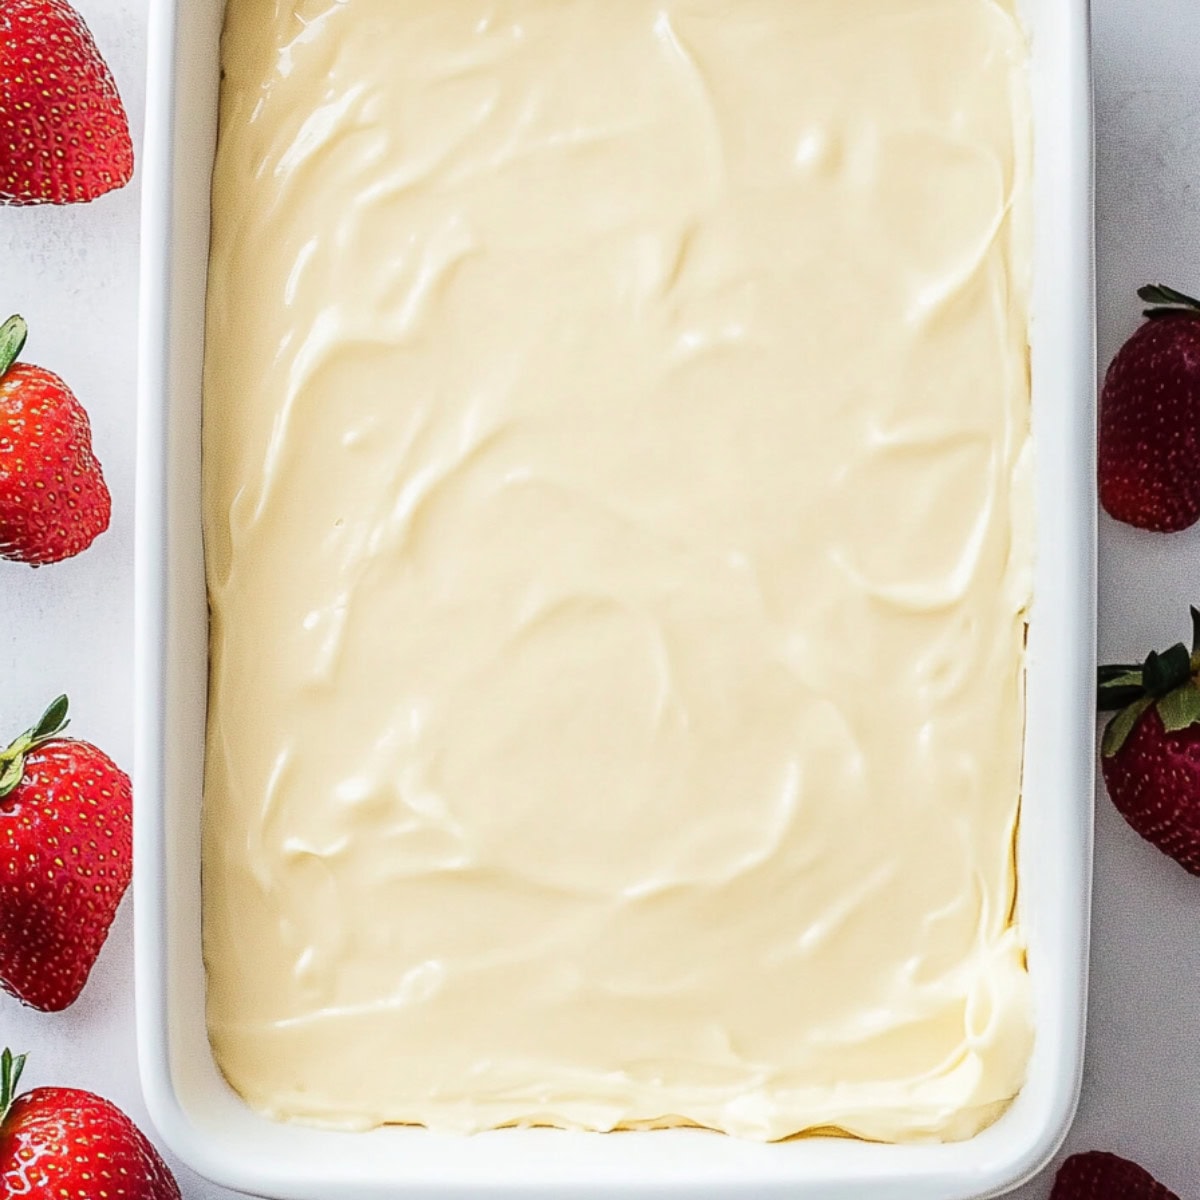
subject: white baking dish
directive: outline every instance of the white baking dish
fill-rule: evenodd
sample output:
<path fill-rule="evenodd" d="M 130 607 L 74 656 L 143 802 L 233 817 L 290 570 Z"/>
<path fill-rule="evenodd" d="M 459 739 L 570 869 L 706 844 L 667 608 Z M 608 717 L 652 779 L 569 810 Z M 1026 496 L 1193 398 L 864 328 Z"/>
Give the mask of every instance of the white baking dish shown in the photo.
<path fill-rule="evenodd" d="M 142 1076 L 150 1111 L 167 1144 L 194 1169 L 227 1187 L 289 1200 L 364 1200 L 400 1196 L 584 1196 L 805 1197 L 839 1200 L 954 1200 L 1000 1194 L 1040 1168 L 1060 1143 L 1076 1104 L 1081 1067 L 1086 985 L 1093 779 L 1094 496 L 1091 127 L 1087 0 L 1027 0 L 1027 18 L 1034 39 L 1036 139 L 1036 238 L 1033 365 L 1039 548 L 1029 660 L 1025 798 L 1020 834 L 1020 904 L 1036 995 L 1037 1042 L 1027 1085 L 1004 1119 L 968 1143 L 883 1147 L 833 1138 L 763 1146 L 689 1130 L 603 1136 L 543 1130 L 511 1130 L 462 1139 L 395 1127 L 365 1134 L 328 1133 L 270 1122 L 254 1113 L 222 1082 L 206 1037 L 200 934 L 200 822 L 207 640 L 200 520 L 200 394 L 211 165 L 217 112 L 219 27 L 225 0 L 151 0 L 149 112 L 145 148 L 137 559 L 136 895 L 139 1044 Z"/>

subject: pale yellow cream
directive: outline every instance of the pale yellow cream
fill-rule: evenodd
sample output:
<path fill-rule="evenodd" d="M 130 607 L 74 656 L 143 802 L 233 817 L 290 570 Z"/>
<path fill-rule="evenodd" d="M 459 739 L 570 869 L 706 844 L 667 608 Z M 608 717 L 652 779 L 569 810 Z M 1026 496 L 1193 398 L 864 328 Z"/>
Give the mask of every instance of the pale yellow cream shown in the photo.
<path fill-rule="evenodd" d="M 1007 0 L 230 0 L 208 319 L 204 472 L 212 657 L 203 872 L 209 1031 L 221 1069 L 253 1106 L 277 1116 L 353 1128 L 400 1121 L 465 1131 L 522 1122 L 606 1129 L 690 1122 L 761 1140 L 826 1126 L 881 1140 L 963 1138 L 990 1122 L 1021 1087 L 1031 1040 L 1030 990 L 1013 912 L 1023 716 L 1023 638 L 1032 552 L 1026 326 L 1029 254 L 1027 42 Z"/>

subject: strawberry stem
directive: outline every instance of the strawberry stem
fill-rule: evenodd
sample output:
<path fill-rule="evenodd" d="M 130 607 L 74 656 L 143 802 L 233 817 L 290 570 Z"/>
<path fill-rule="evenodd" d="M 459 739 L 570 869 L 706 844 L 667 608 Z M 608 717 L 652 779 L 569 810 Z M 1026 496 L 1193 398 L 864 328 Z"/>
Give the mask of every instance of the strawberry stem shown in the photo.
<path fill-rule="evenodd" d="M 28 334 L 27 324 L 21 316 L 13 315 L 0 328 L 0 380 L 4 377 L 23 350 Z"/>
<path fill-rule="evenodd" d="M 18 738 L 5 750 L 0 753 L 0 800 L 6 799 L 20 784 L 24 775 L 26 756 L 39 746 L 59 736 L 69 724 L 67 717 L 69 703 L 66 695 L 61 695 L 51 703 L 37 723 Z"/>
<path fill-rule="evenodd" d="M 0 1056 L 0 1127 L 2 1127 L 16 1098 L 19 1083 L 26 1061 L 27 1055 L 14 1056 L 7 1047 Z"/>
<path fill-rule="evenodd" d="M 1183 312 L 1200 312 L 1200 301 L 1186 294 L 1163 284 L 1145 285 L 1137 291 L 1139 298 L 1153 306 L 1145 311 L 1146 318 L 1155 319 Z"/>

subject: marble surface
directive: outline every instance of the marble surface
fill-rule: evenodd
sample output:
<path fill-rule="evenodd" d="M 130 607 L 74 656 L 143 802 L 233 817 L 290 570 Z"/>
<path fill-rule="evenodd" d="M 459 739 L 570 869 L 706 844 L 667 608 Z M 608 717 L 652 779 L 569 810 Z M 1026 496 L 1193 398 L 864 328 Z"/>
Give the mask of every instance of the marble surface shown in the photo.
<path fill-rule="evenodd" d="M 0 563 L 0 726 L 17 733 L 61 690 L 72 694 L 76 732 L 99 743 L 124 765 L 131 761 L 132 550 L 138 189 L 136 185 L 89 207 L 59 210 L 0 210 L 0 261 L 4 262 L 3 314 L 20 309 L 32 327 L 27 356 L 65 376 L 89 408 L 116 506 L 112 529 L 85 557 L 45 571 Z M 1137 1158 L 1188 1200 L 1200 1200 L 1200 884 L 1132 835 L 1101 792 L 1099 799 L 1089 1052 L 1084 1095 L 1067 1149 L 1106 1148 Z M 1200 4 L 1195 0 L 1094 0 L 1098 143 L 1099 334 L 1102 366 L 1139 320 L 1135 286 L 1153 279 L 1200 293 Z M 85 995 L 67 1014 L 41 1016 L 0 997 L 0 1034 L 5 1042 L 31 1051 L 28 1082 L 68 1084 L 103 1092 L 144 1122 L 134 1050 L 131 912 L 127 901 Z M 1101 535 L 1101 655 L 1124 660 L 1186 636 L 1186 604 L 1200 599 L 1200 529 L 1169 537 L 1140 534 L 1103 520 Z M 147 0 L 77 0 L 115 70 L 136 128 L 143 110 Z M 185 1200 L 228 1200 L 229 1195 L 180 1170 Z M 1045 1200 L 1050 1182 L 1044 1177 L 1016 1193 L 1019 1200 Z"/>

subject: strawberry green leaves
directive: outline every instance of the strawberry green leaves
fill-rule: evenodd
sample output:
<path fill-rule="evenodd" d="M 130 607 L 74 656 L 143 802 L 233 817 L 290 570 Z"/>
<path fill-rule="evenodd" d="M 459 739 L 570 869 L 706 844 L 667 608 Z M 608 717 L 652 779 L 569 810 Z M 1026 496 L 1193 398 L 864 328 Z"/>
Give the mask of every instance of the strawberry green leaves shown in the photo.
<path fill-rule="evenodd" d="M 1097 679 L 1097 703 L 1099 710 L 1118 713 L 1105 729 L 1101 752 L 1106 758 L 1117 754 L 1140 719 L 1152 707 L 1156 707 L 1166 732 L 1177 732 L 1200 723 L 1200 609 L 1192 606 L 1193 648 L 1190 652 L 1182 642 L 1161 653 L 1152 651 L 1141 666 L 1122 664 L 1099 667 Z"/>
<path fill-rule="evenodd" d="M 1158 710 L 1166 732 L 1177 732 L 1200 722 L 1200 688 L 1193 679 L 1181 686 L 1160 699 L 1158 703 Z"/>
<path fill-rule="evenodd" d="M 1150 695 L 1157 697 L 1165 696 L 1169 691 L 1187 681 L 1191 675 L 1191 655 L 1184 644 L 1180 643 L 1161 654 L 1152 651 L 1148 656 L 1143 668 L 1143 686 Z"/>
<path fill-rule="evenodd" d="M 13 315 L 0 328 L 0 378 L 1 380 L 23 351 L 28 335 L 28 326 L 21 316 Z"/>
<path fill-rule="evenodd" d="M 39 746 L 59 736 L 67 728 L 68 699 L 64 694 L 52 702 L 34 727 L 24 733 L 5 750 L 0 753 L 0 801 L 11 794 L 23 780 L 26 756 Z"/>
<path fill-rule="evenodd" d="M 1147 309 L 1144 314 L 1147 318 L 1154 319 L 1184 311 L 1200 312 L 1200 301 L 1193 298 L 1166 285 L 1155 284 L 1141 287 L 1138 291 L 1139 298 L 1153 307 Z"/>
<path fill-rule="evenodd" d="M 26 1055 L 14 1056 L 7 1047 L 0 1055 L 0 1126 L 2 1126 L 18 1093 L 19 1082 L 26 1062 Z"/>
<path fill-rule="evenodd" d="M 1121 710 L 1109 723 L 1104 732 L 1101 748 L 1102 755 L 1107 758 L 1115 756 L 1124 744 L 1138 722 L 1154 702 L 1152 697 L 1144 696 Z"/>
<path fill-rule="evenodd" d="M 1141 698 L 1145 693 L 1143 678 L 1143 665 L 1112 665 L 1100 667 L 1098 673 L 1098 705 L 1101 711 L 1115 711 Z"/>

